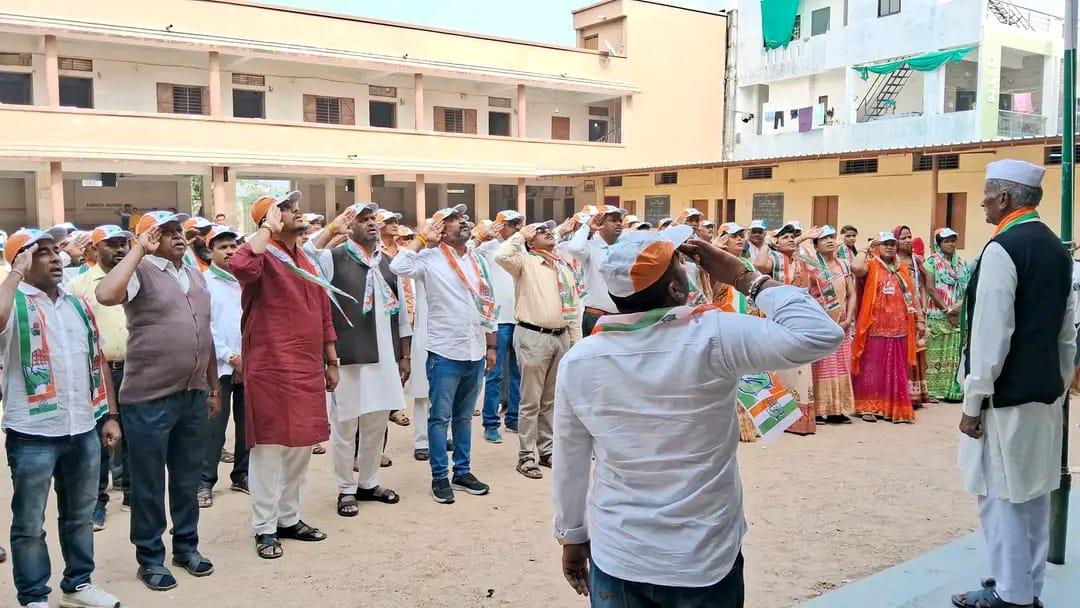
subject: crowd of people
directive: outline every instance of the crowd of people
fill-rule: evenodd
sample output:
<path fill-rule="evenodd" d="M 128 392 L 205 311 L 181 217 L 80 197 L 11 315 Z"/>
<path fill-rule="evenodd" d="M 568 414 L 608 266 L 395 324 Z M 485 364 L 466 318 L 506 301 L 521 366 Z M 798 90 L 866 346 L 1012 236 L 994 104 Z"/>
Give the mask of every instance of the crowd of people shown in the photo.
<path fill-rule="evenodd" d="M 534 480 L 555 467 L 556 536 L 565 544 L 564 572 L 573 587 L 644 594 L 620 583 L 704 589 L 728 599 L 742 594 L 742 513 L 734 444 L 759 437 L 750 412 L 734 403 L 739 376 L 769 370 L 802 413 L 787 432 L 809 436 L 820 425 L 882 420 L 910 424 L 924 403 L 964 401 L 960 364 L 972 307 L 965 297 L 974 267 L 957 254 L 958 233 L 945 227 L 932 234 L 930 256 L 906 225 L 863 241 L 852 227 L 716 223 L 694 208 L 651 225 L 612 205 L 588 206 L 561 222 L 530 222 L 514 209 L 475 223 L 463 205 L 441 209 L 414 230 L 403 225 L 401 214 L 358 202 L 333 219 L 303 213 L 299 192 L 254 200 L 250 214 L 256 230 L 245 235 L 223 223 L 168 210 L 122 215 L 120 223 L 82 232 L 70 224 L 14 232 L 2 249 L 9 269 L 0 287 L 0 344 L 4 352 L 3 421 L 14 489 L 11 541 L 14 580 L 20 607 L 47 607 L 51 569 L 43 527 L 48 491 L 55 480 L 64 562 L 61 607 L 119 606 L 119 600 L 93 583 L 93 532 L 106 527 L 110 475 L 128 511 L 139 580 L 152 590 L 172 590 L 179 582 L 166 563 L 165 530 L 172 536 L 170 564 L 198 578 L 214 574 L 214 564 L 199 551 L 199 510 L 212 508 L 220 461 L 227 452 L 230 490 L 250 494 L 254 548 L 261 559 L 283 558 L 286 541 L 319 542 L 328 535 L 301 518 L 301 493 L 313 453 L 331 453 L 338 516 L 356 517 L 364 500 L 396 505 L 401 496 L 378 482 L 390 421 L 413 426 L 413 456 L 430 466 L 432 499 L 450 505 L 459 493 L 482 496 L 490 489 L 471 469 L 472 417 L 481 416 L 484 441 L 501 444 L 504 432 L 518 435 L 517 473 Z M 671 543 L 686 564 L 646 564 L 657 547 Z M 596 456 L 590 526 L 584 522 L 592 455 Z M 232 452 L 225 451 L 230 416 L 236 433 Z M 595 557 L 596 563 L 586 583 L 583 564 Z M 729 498 L 736 507 L 708 516 Z M 671 497 L 706 488 L 678 503 Z"/>

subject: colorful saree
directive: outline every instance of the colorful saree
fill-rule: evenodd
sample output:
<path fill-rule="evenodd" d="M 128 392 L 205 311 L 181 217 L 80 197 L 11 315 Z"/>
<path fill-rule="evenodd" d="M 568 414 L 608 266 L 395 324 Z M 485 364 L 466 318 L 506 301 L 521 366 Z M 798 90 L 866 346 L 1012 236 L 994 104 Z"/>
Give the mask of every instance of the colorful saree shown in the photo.
<path fill-rule="evenodd" d="M 960 323 L 954 324 L 948 320 L 946 310 L 941 309 L 931 297 L 927 309 L 928 342 L 927 347 L 927 379 L 928 391 L 931 397 L 952 401 L 963 400 L 963 390 L 956 378 L 963 346 L 963 329 Z M 936 293 L 947 309 L 959 305 L 970 277 L 969 265 L 955 253 L 950 259 L 935 246 L 935 253 L 928 258 L 924 264 L 925 271 L 934 277 Z"/>
<path fill-rule="evenodd" d="M 910 422 L 915 420 L 908 379 L 909 369 L 916 364 L 915 323 L 915 285 L 907 266 L 890 267 L 875 257 L 870 259 L 864 296 L 860 308 L 853 346 L 852 368 L 856 415 L 873 416 L 896 422 Z"/>
<path fill-rule="evenodd" d="M 854 413 L 854 396 L 851 379 L 851 336 L 846 336 L 840 348 L 832 354 L 812 364 L 812 373 L 814 402 L 817 417 L 846 416 Z M 817 259 L 806 260 L 810 278 L 809 292 L 822 306 L 833 320 L 839 324 L 846 320 L 848 299 L 855 296 L 848 292 L 848 279 L 851 274 L 849 264 L 837 258 L 830 263 L 818 254 Z"/>

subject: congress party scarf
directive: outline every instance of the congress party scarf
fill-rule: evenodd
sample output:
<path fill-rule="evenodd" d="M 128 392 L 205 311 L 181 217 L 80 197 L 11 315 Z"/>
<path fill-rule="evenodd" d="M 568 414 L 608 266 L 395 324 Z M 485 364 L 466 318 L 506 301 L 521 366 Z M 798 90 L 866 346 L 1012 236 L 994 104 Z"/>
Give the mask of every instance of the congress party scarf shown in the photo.
<path fill-rule="evenodd" d="M 56 384 L 51 365 L 51 355 L 46 336 L 46 322 L 44 312 L 23 292 L 17 290 L 15 300 L 15 311 L 19 337 L 20 361 L 29 407 L 29 415 L 34 416 L 56 411 L 59 407 Z M 99 347 L 99 334 L 92 312 L 77 296 L 67 294 L 63 297 L 73 306 L 86 327 L 88 344 L 88 367 L 90 376 L 91 400 L 95 421 L 107 411 L 107 394 L 103 378 L 105 367 L 104 356 Z"/>
<path fill-rule="evenodd" d="M 334 286 L 324 278 L 315 274 L 315 266 L 301 247 L 296 247 L 298 258 L 308 268 L 301 268 L 293 260 L 291 255 L 276 242 L 271 241 L 267 245 L 266 251 L 286 266 L 288 270 L 301 279 L 319 286 L 326 290 L 331 301 L 350 327 L 352 326 L 335 295 L 343 296 L 355 302 L 355 298 Z"/>
<path fill-rule="evenodd" d="M 571 267 L 559 256 L 548 250 L 533 249 L 528 254 L 541 258 L 555 270 L 556 282 L 561 304 L 561 312 L 565 320 L 569 321 L 577 318 L 578 306 L 578 299 L 581 295 L 582 291 L 578 286 Z"/>
<path fill-rule="evenodd" d="M 389 317 L 400 312 L 400 304 L 394 292 L 390 287 L 379 269 L 383 253 L 377 246 L 373 254 L 368 255 L 364 248 L 356 244 L 353 240 L 348 239 L 344 246 L 347 257 L 358 264 L 367 267 L 367 274 L 362 303 L 362 311 L 366 316 L 374 307 L 376 285 L 381 292 L 385 304 L 385 312 Z"/>
<path fill-rule="evenodd" d="M 210 272 L 215 276 L 223 280 L 234 283 L 238 282 L 236 278 L 229 272 L 212 263 L 209 268 Z"/>
<path fill-rule="evenodd" d="M 471 294 L 481 318 L 482 327 L 489 330 L 495 330 L 497 326 L 496 321 L 497 309 L 486 267 L 484 263 L 472 249 L 467 249 L 464 256 L 469 262 L 477 278 L 477 286 L 473 286 L 464 273 L 457 260 L 457 255 L 450 246 L 444 243 L 440 243 L 440 248 L 458 278 Z"/>
<path fill-rule="evenodd" d="M 736 392 L 737 405 L 746 411 L 765 442 L 770 442 L 802 417 L 797 401 L 790 391 L 783 387 L 773 373 L 764 372 L 742 376 L 737 383 Z M 692 318 L 717 307 L 711 304 L 698 306 L 682 306 L 656 309 L 642 313 L 604 316 L 599 319 L 592 335 L 614 332 L 649 330 L 670 323 L 687 322 Z"/>
<path fill-rule="evenodd" d="M 1034 219 L 1040 219 L 1040 215 L 1034 207 L 1023 207 L 1012 212 L 1002 219 L 998 224 L 993 235 L 995 237 L 1009 230 L 1019 224 Z"/>

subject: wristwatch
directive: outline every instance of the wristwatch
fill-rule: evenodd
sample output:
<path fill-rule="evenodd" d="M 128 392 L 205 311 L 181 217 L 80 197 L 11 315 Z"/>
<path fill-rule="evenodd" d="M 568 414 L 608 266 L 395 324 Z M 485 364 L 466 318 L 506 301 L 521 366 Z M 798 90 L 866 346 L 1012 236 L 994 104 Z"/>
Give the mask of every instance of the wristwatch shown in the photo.
<path fill-rule="evenodd" d="M 335 358 L 333 359 L 329 359 L 324 363 L 328 367 L 336 367 L 340 366 L 340 358 Z"/>
<path fill-rule="evenodd" d="M 120 422 L 120 415 L 117 413 L 108 413 L 108 412 L 103 415 L 103 418 L 107 421 L 115 421 Z"/>

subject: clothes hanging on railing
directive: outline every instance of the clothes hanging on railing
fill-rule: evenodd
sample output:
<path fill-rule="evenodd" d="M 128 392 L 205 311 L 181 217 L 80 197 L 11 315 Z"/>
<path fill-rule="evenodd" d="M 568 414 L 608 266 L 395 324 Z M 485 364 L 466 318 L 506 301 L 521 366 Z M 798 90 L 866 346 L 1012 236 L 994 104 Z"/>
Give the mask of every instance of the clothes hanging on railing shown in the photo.
<path fill-rule="evenodd" d="M 1012 93 L 1012 111 L 1018 113 L 1031 114 L 1035 113 L 1033 102 L 1033 97 L 1031 92 Z"/>
<path fill-rule="evenodd" d="M 797 109 L 798 117 L 798 129 L 800 133 L 810 131 L 812 127 L 813 109 L 811 106 Z"/>

